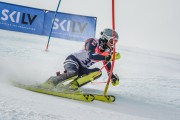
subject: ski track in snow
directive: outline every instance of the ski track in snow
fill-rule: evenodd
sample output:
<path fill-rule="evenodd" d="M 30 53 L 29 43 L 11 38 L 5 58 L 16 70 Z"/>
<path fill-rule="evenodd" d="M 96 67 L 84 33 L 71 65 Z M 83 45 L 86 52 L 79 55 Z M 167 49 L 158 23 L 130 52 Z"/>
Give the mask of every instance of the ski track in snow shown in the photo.
<path fill-rule="evenodd" d="M 88 119 L 99 120 L 101 119 L 106 120 L 110 119 L 117 120 L 121 119 L 124 120 L 146 120 L 151 119 L 170 120 L 178 120 L 180 117 L 180 73 L 179 75 L 180 67 L 180 57 L 176 55 L 171 55 L 138 49 L 118 46 L 117 51 L 120 51 L 122 58 L 116 62 L 114 71 L 120 76 L 120 84 L 117 88 L 110 85 L 108 92 L 116 96 L 117 98 L 116 102 L 111 104 L 96 101 L 92 103 L 88 103 L 62 98 L 36 93 L 14 87 L 9 84 L 8 80 L 15 80 L 27 84 L 41 83 L 48 79 L 50 75 L 54 75 L 56 71 L 63 70 L 62 64 L 67 55 L 71 53 L 72 49 L 77 51 L 83 44 L 83 42 L 70 41 L 52 38 L 49 47 L 49 52 L 44 51 L 47 41 L 47 37 L 8 31 L 0 30 L 0 76 L 0 120 L 56 120 L 90 120 Z M 105 86 L 105 84 L 89 84 L 81 88 L 90 91 L 95 91 L 102 94 Z M 107 81 L 107 76 L 105 70 L 103 70 L 103 76 L 97 81 Z M 99 63 L 94 66 L 102 67 L 102 63 Z"/>

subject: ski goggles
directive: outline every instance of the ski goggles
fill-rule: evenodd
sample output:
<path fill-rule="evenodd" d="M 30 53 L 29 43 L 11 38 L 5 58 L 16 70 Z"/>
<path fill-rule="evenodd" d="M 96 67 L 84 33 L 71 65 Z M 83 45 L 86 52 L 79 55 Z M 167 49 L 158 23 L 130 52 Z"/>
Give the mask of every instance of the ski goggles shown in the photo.
<path fill-rule="evenodd" d="M 112 45 L 113 45 L 113 37 L 112 36 L 108 36 L 104 34 L 103 36 L 107 41 L 108 42 Z M 116 38 L 114 38 L 115 43 L 117 43 L 118 39 Z"/>
<path fill-rule="evenodd" d="M 115 42 L 115 45 L 118 41 L 115 37 L 114 41 L 113 39 L 108 40 L 108 43 L 112 46 L 113 46 L 113 42 Z"/>

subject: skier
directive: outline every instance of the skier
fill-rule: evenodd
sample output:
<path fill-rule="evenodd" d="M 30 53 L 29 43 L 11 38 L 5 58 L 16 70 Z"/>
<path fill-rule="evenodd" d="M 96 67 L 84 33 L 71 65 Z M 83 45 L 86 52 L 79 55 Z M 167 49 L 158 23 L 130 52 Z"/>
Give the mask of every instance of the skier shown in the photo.
<path fill-rule="evenodd" d="M 68 80 L 69 79 L 74 79 L 74 80 L 65 86 L 69 89 L 73 89 L 73 90 L 77 89 L 83 85 L 88 83 L 93 79 L 91 78 L 95 79 L 101 76 L 102 74 L 99 68 L 97 68 L 89 69 L 90 66 L 97 62 L 102 61 L 108 74 L 108 76 L 111 68 L 111 64 L 113 47 L 113 33 L 112 29 L 107 29 L 109 28 L 105 29 L 101 32 L 101 36 L 99 39 L 91 38 L 87 39 L 85 42 L 84 49 L 81 50 L 77 52 L 70 54 L 66 59 L 64 63 L 64 67 L 65 71 L 64 73 L 59 75 L 50 77 L 43 85 L 44 87 L 51 88 L 58 86 L 58 84 L 60 84 L 64 81 Z M 113 73 L 111 78 L 111 82 L 113 86 L 115 86 L 119 84 L 119 77 L 115 74 Z M 119 37 L 117 32 L 113 32 L 115 33 L 115 42 L 117 43 Z M 115 60 L 120 59 L 120 55 L 119 53 L 115 53 Z"/>

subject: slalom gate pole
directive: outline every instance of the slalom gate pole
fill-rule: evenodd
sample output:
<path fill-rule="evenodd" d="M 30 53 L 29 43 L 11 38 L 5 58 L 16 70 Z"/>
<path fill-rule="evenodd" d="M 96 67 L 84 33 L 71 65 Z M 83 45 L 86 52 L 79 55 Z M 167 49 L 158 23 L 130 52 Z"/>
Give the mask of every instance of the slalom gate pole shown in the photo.
<path fill-rule="evenodd" d="M 55 12 L 52 24 L 50 32 L 48 39 L 48 41 L 46 47 L 46 51 L 48 51 L 49 44 L 52 32 L 52 31 L 54 24 L 55 19 L 60 5 L 61 1 L 62 0 L 59 0 L 57 8 Z"/>
<path fill-rule="evenodd" d="M 104 95 L 106 95 L 108 90 L 109 85 L 113 71 L 114 67 L 115 59 L 115 50 L 116 52 L 115 47 L 116 47 L 115 44 L 116 44 L 115 41 L 115 12 L 114 7 L 115 9 L 114 2 L 116 0 L 112 0 L 112 26 L 113 34 L 112 32 L 113 38 L 113 53 L 112 57 L 113 55 L 112 60 L 112 64 L 109 76 L 106 86 L 104 91 Z"/>

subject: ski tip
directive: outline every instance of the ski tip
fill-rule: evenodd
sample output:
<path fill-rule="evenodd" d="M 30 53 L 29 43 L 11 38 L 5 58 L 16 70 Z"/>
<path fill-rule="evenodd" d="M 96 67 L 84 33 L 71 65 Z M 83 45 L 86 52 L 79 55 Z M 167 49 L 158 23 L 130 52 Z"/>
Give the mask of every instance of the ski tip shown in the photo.
<path fill-rule="evenodd" d="M 112 95 L 110 96 L 111 102 L 115 102 L 116 98 L 116 97 Z"/>
<path fill-rule="evenodd" d="M 93 95 L 95 96 L 95 100 L 98 100 L 104 102 L 110 103 L 115 102 L 116 98 L 115 96 L 111 95 Z"/>
<path fill-rule="evenodd" d="M 105 99 L 105 103 L 106 102 L 110 103 L 115 102 L 116 98 L 115 96 L 111 95 L 107 95 L 103 97 L 107 98 Z"/>

